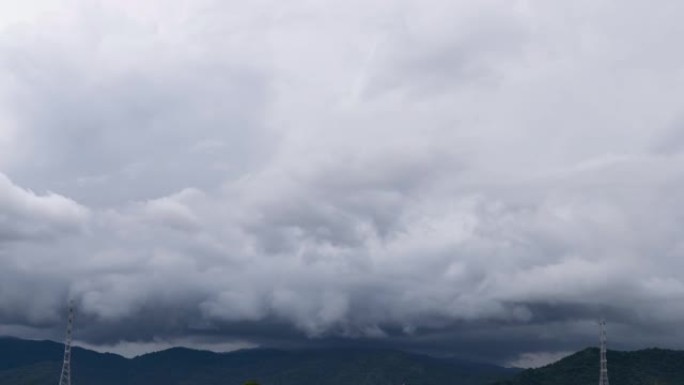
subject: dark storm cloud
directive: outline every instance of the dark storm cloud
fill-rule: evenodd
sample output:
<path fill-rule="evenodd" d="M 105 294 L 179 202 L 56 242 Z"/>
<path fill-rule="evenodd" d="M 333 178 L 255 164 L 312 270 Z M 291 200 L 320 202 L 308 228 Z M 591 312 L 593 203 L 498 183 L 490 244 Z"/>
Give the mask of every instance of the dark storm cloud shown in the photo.
<path fill-rule="evenodd" d="M 97 6 L 59 7 L 59 1 L 10 7 L 0 17 L 0 99 L 0 333 L 58 338 L 68 296 L 78 303 L 78 340 L 91 346 L 131 353 L 179 343 L 201 347 L 375 345 L 501 362 L 535 364 L 595 342 L 597 317 L 607 317 L 615 347 L 684 346 L 684 337 L 677 326 L 684 317 L 684 247 L 679 237 L 684 229 L 682 137 L 678 132 L 684 88 L 677 80 L 684 55 L 657 41 L 680 28 L 675 1 L 644 9 L 638 2 L 436 1 L 397 4 L 381 1 L 326 4 L 259 2 L 99 2 Z M 631 26 L 636 20 L 649 26 L 638 34 Z"/>

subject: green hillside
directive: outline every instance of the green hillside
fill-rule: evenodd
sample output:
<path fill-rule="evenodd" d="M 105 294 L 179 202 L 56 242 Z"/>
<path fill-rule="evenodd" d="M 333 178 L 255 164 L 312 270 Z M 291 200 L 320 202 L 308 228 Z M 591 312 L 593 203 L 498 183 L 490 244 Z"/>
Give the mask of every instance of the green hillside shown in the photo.
<path fill-rule="evenodd" d="M 608 351 L 607 357 L 610 383 L 617 385 L 684 385 L 684 351 L 678 351 L 658 349 L 647 349 L 638 351 L 628 352 Z M 599 369 L 599 350 L 595 348 L 583 350 L 550 365 L 541 368 L 526 370 L 516 375 L 513 379 L 496 383 L 496 385 L 565 385 L 594 384 L 598 383 Z"/>
<path fill-rule="evenodd" d="M 116 384 L 139 385 L 240 385 L 251 379 L 257 379 L 261 385 L 298 385 L 312 383 L 323 385 L 446 385 L 485 385 L 497 380 L 509 377 L 519 371 L 490 365 L 443 359 L 391 350 L 338 349 L 289 351 L 258 349 L 219 354 L 182 348 L 175 348 L 130 359 L 111 354 L 103 354 L 76 348 L 73 352 L 73 385 L 112 385 Z M 46 341 L 39 342 L 14 339 L 0 339 L 0 385 L 56 385 L 58 380 L 63 345 Z"/>

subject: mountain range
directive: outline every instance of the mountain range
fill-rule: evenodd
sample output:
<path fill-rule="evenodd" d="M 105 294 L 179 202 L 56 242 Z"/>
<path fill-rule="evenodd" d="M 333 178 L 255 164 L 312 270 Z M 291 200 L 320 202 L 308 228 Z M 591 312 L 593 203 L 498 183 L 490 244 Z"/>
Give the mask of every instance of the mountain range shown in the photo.
<path fill-rule="evenodd" d="M 336 349 L 294 350 L 253 349 L 224 353 L 218 353 L 181 348 L 174 348 L 129 359 L 115 354 L 96 352 L 76 347 L 72 351 L 72 385 L 240 385 L 252 380 L 264 385 L 298 385 L 312 383 L 319 385 L 516 385 L 577 385 L 598 383 L 599 351 L 595 348 L 585 349 L 544 367 L 524 370 L 384 349 Z M 0 385 L 58 385 L 64 345 L 51 341 L 34 341 L 11 338 L 0 338 Z M 610 382 L 616 385 L 684 385 L 684 351 L 657 349 L 647 349 L 633 352 L 607 351 Z"/>
<path fill-rule="evenodd" d="M 223 353 L 217 353 L 180 348 L 174 348 L 129 359 L 113 354 L 96 352 L 75 347 L 72 351 L 72 384 L 77 385 L 200 385 L 241 385 L 249 380 L 254 380 L 263 385 L 300 385 L 310 383 L 321 385 L 399 385 L 403 384 L 428 385 L 448 384 L 485 385 L 500 379 L 508 378 L 520 370 L 456 360 L 439 358 L 393 350 L 367 349 L 325 349 L 292 351 L 263 349 L 254 349 Z M 0 341 L 0 385 L 58 385 L 64 345 L 49 341 L 33 341 L 2 337 Z"/>

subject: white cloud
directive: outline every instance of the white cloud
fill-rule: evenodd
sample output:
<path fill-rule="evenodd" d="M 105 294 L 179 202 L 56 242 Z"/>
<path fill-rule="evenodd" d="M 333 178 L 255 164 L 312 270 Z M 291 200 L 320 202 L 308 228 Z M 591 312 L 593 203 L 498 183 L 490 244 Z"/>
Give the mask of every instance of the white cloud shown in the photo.
<path fill-rule="evenodd" d="M 13 184 L 4 174 L 0 174 L 0 226 L 0 239 L 20 240 L 25 239 L 49 237 L 81 230 L 86 225 L 90 212 L 87 208 L 61 195 L 50 193 L 40 196 L 31 191 L 23 189 Z"/>
<path fill-rule="evenodd" d="M 13 129 L 0 128 L 0 170 L 13 178 L 0 177 L 0 249 L 12 262 L 5 270 L 6 309 L 0 322 L 20 321 L 35 327 L 53 325 L 67 291 L 77 298 L 89 323 L 81 336 L 92 344 L 169 340 L 213 333 L 229 339 L 242 332 L 258 342 L 338 336 L 438 346 L 435 335 L 468 341 L 465 330 L 477 330 L 482 342 L 501 337 L 495 326 L 509 325 L 505 348 L 490 348 L 496 359 L 538 361 L 546 352 L 571 350 L 595 339 L 588 328 L 550 329 L 557 342 L 539 342 L 530 330 L 551 322 L 569 326 L 606 313 L 620 319 L 625 347 L 665 340 L 655 332 L 638 341 L 629 331 L 668 326 L 684 315 L 671 305 L 682 302 L 682 187 L 681 120 L 684 89 L 679 68 L 684 60 L 671 37 L 681 28 L 675 1 L 644 7 L 638 2 L 456 1 L 315 3 L 305 2 L 78 2 L 61 13 L 22 11 L 4 18 L 0 50 L 2 118 Z M 41 299 L 26 309 L 16 306 L 18 293 L 33 284 Z M 670 346 L 684 347 L 684 339 L 669 339 Z"/>

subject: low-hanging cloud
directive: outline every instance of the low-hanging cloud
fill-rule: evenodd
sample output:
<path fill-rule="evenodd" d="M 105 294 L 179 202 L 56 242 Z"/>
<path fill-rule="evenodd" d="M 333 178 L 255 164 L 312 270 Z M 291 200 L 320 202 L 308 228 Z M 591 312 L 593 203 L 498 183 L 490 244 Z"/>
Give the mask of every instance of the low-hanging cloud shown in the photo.
<path fill-rule="evenodd" d="M 101 2 L 43 13 L 29 6 L 0 20 L 0 58 L 2 99 L 0 173 L 0 331 L 16 335 L 57 337 L 66 298 L 74 298 L 79 308 L 78 339 L 93 346 L 182 343 L 256 345 L 376 344 L 503 362 L 521 362 L 560 354 L 594 342 L 596 317 L 607 316 L 618 347 L 684 346 L 684 336 L 676 327 L 684 317 L 683 220 L 684 161 L 678 134 L 683 88 L 678 80 L 683 58 L 670 38 L 680 29 L 674 0 L 644 8 L 639 2 L 435 1 L 421 2 L 351 1 L 343 4 L 196 2 Z M 637 35 L 631 24 L 647 25 Z"/>

